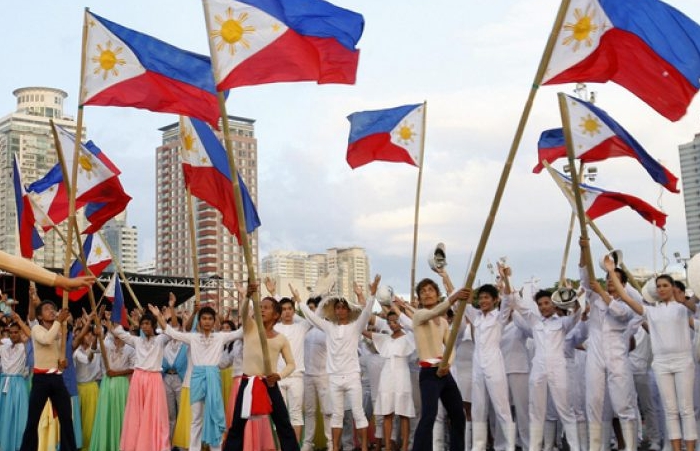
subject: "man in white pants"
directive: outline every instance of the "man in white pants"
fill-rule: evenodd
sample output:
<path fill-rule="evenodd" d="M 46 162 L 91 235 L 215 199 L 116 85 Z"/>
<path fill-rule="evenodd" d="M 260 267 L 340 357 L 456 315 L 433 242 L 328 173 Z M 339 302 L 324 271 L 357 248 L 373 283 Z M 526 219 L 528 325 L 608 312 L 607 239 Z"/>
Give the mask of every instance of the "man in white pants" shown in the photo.
<path fill-rule="evenodd" d="M 588 240 L 580 239 L 581 259 L 579 264 L 581 271 L 581 285 L 586 289 L 590 306 L 590 312 L 588 320 L 588 332 L 586 370 L 586 404 L 589 427 L 589 451 L 599 450 L 602 445 L 603 423 L 604 419 L 603 412 L 606 384 L 615 416 L 619 418 L 626 446 L 625 451 L 636 451 L 636 404 L 637 396 L 634 387 L 634 381 L 628 357 L 629 343 L 626 332 L 628 324 L 636 315 L 624 302 L 617 299 L 612 283 L 608 283 L 608 289 L 612 298 L 609 303 L 591 289 L 590 281 L 585 266 L 585 251 L 589 244 Z M 622 283 L 626 284 L 626 274 L 619 270 Z"/>
<path fill-rule="evenodd" d="M 327 370 L 329 377 L 331 404 L 333 410 L 331 422 L 333 443 L 333 451 L 339 451 L 343 426 L 344 407 L 346 393 L 350 397 L 351 407 L 355 421 L 355 425 L 361 440 L 361 451 L 367 451 L 367 434 L 368 422 L 363 409 L 362 400 L 363 392 L 360 377 L 360 368 L 358 354 L 358 344 L 362 332 L 366 327 L 370 317 L 374 300 L 380 277 L 376 276 L 370 287 L 371 299 L 366 302 L 359 316 L 355 319 L 348 302 L 344 298 L 334 297 L 324 299 L 318 309 L 323 311 L 326 304 L 332 306 L 332 310 L 327 317 L 330 321 L 326 320 L 310 309 L 304 304 L 300 304 L 304 316 L 315 326 L 324 331 L 326 335 L 327 357 Z M 365 302 L 364 297 L 359 298 L 360 303 Z"/>

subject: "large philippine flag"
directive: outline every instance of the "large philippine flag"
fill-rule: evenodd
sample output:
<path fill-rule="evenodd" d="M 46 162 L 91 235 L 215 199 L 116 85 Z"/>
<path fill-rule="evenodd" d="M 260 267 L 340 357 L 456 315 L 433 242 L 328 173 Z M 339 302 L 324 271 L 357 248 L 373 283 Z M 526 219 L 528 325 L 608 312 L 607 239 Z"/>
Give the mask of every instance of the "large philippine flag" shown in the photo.
<path fill-rule="evenodd" d="M 320 84 L 326 83 L 355 84 L 359 53 L 356 47 L 364 28 L 364 19 L 360 14 L 341 8 L 322 0 L 203 0 L 217 87 L 220 91 L 229 88 L 278 82 L 315 81 Z"/>
<path fill-rule="evenodd" d="M 614 157 L 630 157 L 636 159 L 650 175 L 653 180 L 672 192 L 679 192 L 677 188 L 678 178 L 650 155 L 646 151 L 630 134 L 604 111 L 590 103 L 567 95 L 567 100 L 569 111 L 569 128 L 571 132 L 575 157 L 584 162 L 595 162 Z M 543 132 L 538 143 L 538 163 L 533 172 L 538 173 L 543 169 L 542 161 L 550 163 L 561 157 L 567 157 L 563 129 L 554 129 Z"/>
<path fill-rule="evenodd" d="M 76 183 L 76 208 L 80 208 L 89 202 L 103 204 L 97 214 L 89 215 L 88 219 L 91 223 L 83 233 L 94 233 L 108 220 L 125 209 L 131 198 L 124 190 L 118 178 L 119 170 L 95 144 L 89 142 L 81 145 L 78 157 L 78 171 Z M 44 212 L 55 225 L 68 218 L 68 196 L 60 165 L 56 165 L 42 178 L 28 186 L 28 191 L 31 192 L 39 210 Z M 75 136 L 61 127 L 54 125 L 64 156 L 67 168 L 72 168 L 75 140 Z M 45 221 L 40 221 L 45 231 L 52 227 Z"/>
<path fill-rule="evenodd" d="M 700 87 L 700 25 L 669 5 L 657 0 L 571 0 L 562 28 L 559 32 L 549 65 L 544 75 L 543 84 L 556 84 L 572 82 L 602 82 L 613 81 L 629 90 L 665 117 L 674 121 L 684 116 L 690 102 Z"/>
<path fill-rule="evenodd" d="M 185 51 L 152 37 L 124 27 L 87 11 L 86 20 L 88 31 L 85 53 L 83 87 L 80 97 L 80 105 L 124 106 L 197 117 L 217 127 L 220 113 L 210 60 L 208 57 Z"/>
<path fill-rule="evenodd" d="M 22 257 L 29 258 L 33 257 L 33 251 L 43 246 L 44 244 L 35 227 L 35 216 L 28 196 L 22 183 L 16 155 L 13 160 L 13 177 L 19 234 L 20 249 Z"/>
<path fill-rule="evenodd" d="M 98 277 L 107 267 L 112 262 L 112 258 L 108 248 L 99 234 L 88 234 L 83 244 L 83 250 L 86 257 L 86 264 L 92 274 Z M 70 271 L 71 278 L 87 275 L 87 272 L 79 260 L 75 260 L 71 266 Z M 88 287 L 69 292 L 69 299 L 72 301 L 77 301 L 88 291 Z M 58 288 L 55 290 L 60 297 L 62 294 L 62 290 Z"/>
<path fill-rule="evenodd" d="M 180 129 L 182 144 L 182 166 L 186 185 L 189 186 L 192 194 L 217 209 L 222 215 L 222 222 L 231 234 L 235 235 L 240 245 L 240 237 L 234 192 L 232 184 L 231 173 L 224 147 L 207 124 L 194 118 L 181 117 Z M 251 234 L 261 223 L 254 204 L 240 174 L 238 174 L 238 180 L 241 191 L 247 232 Z"/>
<path fill-rule="evenodd" d="M 373 161 L 404 162 L 418 167 L 423 144 L 425 104 L 413 104 L 382 110 L 365 111 L 353 113 L 347 117 L 351 125 L 346 160 L 353 169 Z"/>
<path fill-rule="evenodd" d="M 595 187 L 583 184 L 579 184 L 582 202 L 586 214 L 590 220 L 594 220 L 608 213 L 624 207 L 629 207 L 635 211 L 650 223 L 662 229 L 665 227 L 666 219 L 667 215 L 660 211 L 641 199 L 631 195 L 618 192 L 608 191 Z M 565 175 L 557 171 L 552 170 L 553 176 L 558 179 L 557 183 L 560 187 L 571 204 L 574 211 L 576 211 L 571 179 Z"/>

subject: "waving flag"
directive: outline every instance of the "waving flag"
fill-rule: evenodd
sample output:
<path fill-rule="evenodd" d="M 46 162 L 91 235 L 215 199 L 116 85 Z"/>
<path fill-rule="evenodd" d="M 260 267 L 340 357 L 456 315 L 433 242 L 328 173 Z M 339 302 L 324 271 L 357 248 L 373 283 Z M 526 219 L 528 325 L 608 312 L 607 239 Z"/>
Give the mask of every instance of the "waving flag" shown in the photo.
<path fill-rule="evenodd" d="M 102 240 L 99 234 L 88 234 L 83 244 L 83 249 L 86 259 L 87 266 L 92 274 L 99 276 L 104 270 L 113 261 L 108 248 Z M 79 260 L 75 260 L 71 266 L 70 271 L 70 277 L 72 278 L 86 275 L 88 274 Z M 72 301 L 77 301 L 88 291 L 88 287 L 69 292 L 69 299 Z M 61 297 L 63 290 L 57 287 L 56 292 Z"/>
<path fill-rule="evenodd" d="M 567 101 L 569 105 L 570 128 L 572 136 L 575 156 L 585 162 L 592 162 L 604 160 L 608 158 L 625 156 L 636 159 L 656 182 L 672 192 L 678 192 L 677 186 L 678 178 L 647 153 L 641 145 L 621 126 L 604 111 L 589 103 L 567 95 Z M 566 157 L 566 148 L 562 129 L 555 129 L 543 132 L 538 143 L 538 164 L 532 171 L 538 173 L 543 169 L 542 162 L 546 161 L 550 163 L 561 157 Z"/>
<path fill-rule="evenodd" d="M 413 104 L 388 109 L 380 110 L 357 112 L 348 116 L 351 126 L 346 159 L 349 165 L 354 169 L 375 160 L 394 162 L 404 162 L 418 167 L 423 144 L 425 104 Z"/>
<path fill-rule="evenodd" d="M 112 276 L 109 283 L 105 289 L 104 296 L 112 303 L 111 316 L 110 320 L 114 323 L 120 324 L 125 328 L 129 328 L 128 314 L 126 310 L 121 282 L 117 273 L 115 272 Z"/>
<path fill-rule="evenodd" d="M 22 257 L 28 258 L 32 258 L 33 251 L 43 246 L 44 244 L 35 227 L 35 216 L 29 199 L 22 184 L 16 156 L 13 157 L 13 178 L 18 221 L 20 249 Z"/>
<path fill-rule="evenodd" d="M 208 57 L 185 51 L 152 37 L 124 27 L 92 13 L 86 12 L 88 31 L 84 64 L 83 87 L 80 98 L 80 105 L 120 106 L 140 108 L 152 111 L 187 115 L 199 118 L 217 127 L 220 114 L 210 61 Z"/>
<path fill-rule="evenodd" d="M 662 229 L 665 227 L 666 219 L 667 215 L 647 203 L 639 198 L 631 195 L 618 192 L 609 191 L 583 184 L 579 184 L 580 191 L 585 213 L 592 220 L 596 219 L 608 213 L 624 207 L 629 207 L 635 211 L 646 220 L 656 226 Z M 552 169 L 551 173 L 571 204 L 575 212 L 576 210 L 570 178 L 559 172 Z"/>
<path fill-rule="evenodd" d="M 212 55 L 216 54 L 214 71 L 217 87 L 220 91 L 228 88 L 277 82 L 314 81 L 320 84 L 325 83 L 355 84 L 359 52 L 356 47 L 364 29 L 364 19 L 360 14 L 341 8 L 322 0 L 203 0 Z"/>
<path fill-rule="evenodd" d="M 205 123 L 192 118 L 181 117 L 180 130 L 182 141 L 182 166 L 186 185 L 190 187 L 192 194 L 217 209 L 222 215 L 222 222 L 229 232 L 237 237 L 240 245 L 240 236 L 230 169 L 227 158 L 226 151 L 211 129 Z M 242 179 L 238 173 L 238 181 L 240 186 L 246 223 L 246 230 L 249 234 L 261 225 L 255 206 Z"/>
<path fill-rule="evenodd" d="M 602 82 L 613 81 L 629 90 L 665 117 L 674 121 L 685 115 L 688 105 L 700 87 L 700 26 L 676 9 L 658 0 L 572 0 L 568 10 L 542 84 L 556 84 L 572 82 Z"/>
<path fill-rule="evenodd" d="M 131 199 L 129 195 L 125 193 L 118 176 L 120 172 L 116 167 L 99 148 L 90 141 L 82 146 L 79 153 L 78 176 L 76 183 L 76 208 L 80 208 L 89 202 L 97 204 L 85 213 L 91 224 L 83 233 L 93 233 L 100 229 L 105 222 L 124 210 Z M 57 225 L 68 217 L 68 197 L 60 165 L 56 165 L 41 179 L 29 185 L 28 191 L 34 193 L 34 199 L 40 209 Z M 72 167 L 75 136 L 59 126 L 54 126 L 62 149 L 67 150 L 64 154 L 67 168 Z M 43 226 L 46 231 L 51 226 L 41 221 Z"/>

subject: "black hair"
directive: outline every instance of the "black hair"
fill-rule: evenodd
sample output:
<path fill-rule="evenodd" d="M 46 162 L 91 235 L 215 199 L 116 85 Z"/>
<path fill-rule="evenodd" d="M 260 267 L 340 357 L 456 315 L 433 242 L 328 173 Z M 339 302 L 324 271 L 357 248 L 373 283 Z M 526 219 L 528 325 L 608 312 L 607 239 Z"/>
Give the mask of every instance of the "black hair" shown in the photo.
<path fill-rule="evenodd" d="M 477 293 L 477 298 L 481 296 L 482 293 L 487 294 L 493 298 L 494 300 L 498 300 L 499 298 L 499 292 L 497 288 L 493 285 L 491 284 L 485 284 L 478 288 Z"/>
<path fill-rule="evenodd" d="M 309 298 L 306 302 L 306 305 L 309 306 L 313 304 L 317 308 L 319 304 L 322 298 L 323 297 L 317 296 L 317 297 L 313 297 Z"/>
<path fill-rule="evenodd" d="M 655 280 L 655 282 L 657 282 L 661 279 L 667 280 L 672 286 L 675 286 L 675 282 L 673 278 L 670 275 L 666 274 L 662 274 L 658 276 L 657 276 Z"/>
<path fill-rule="evenodd" d="M 150 323 L 153 328 L 155 333 L 155 329 L 158 323 L 156 317 L 150 312 L 145 312 L 141 317 L 139 320 L 139 329 L 145 321 L 151 322 Z"/>
<path fill-rule="evenodd" d="M 553 293 L 551 291 L 545 290 L 539 290 L 535 295 L 535 300 L 536 304 L 538 302 L 540 298 L 547 297 L 548 297 L 551 299 Z"/>
<path fill-rule="evenodd" d="M 399 316 L 395 311 L 391 310 L 386 314 L 386 319 L 388 320 L 390 316 L 393 316 L 397 318 L 397 320 Z"/>
<path fill-rule="evenodd" d="M 56 304 L 52 301 L 48 300 L 45 300 L 35 307 L 35 314 L 36 318 L 40 318 L 44 306 L 47 305 L 52 305 L 56 310 L 57 308 Z"/>
<path fill-rule="evenodd" d="M 333 304 L 334 308 L 339 304 L 343 304 L 349 311 L 350 307 L 348 302 L 345 298 L 341 297 L 334 297 L 336 298 L 332 298 L 328 301 Z"/>
<path fill-rule="evenodd" d="M 221 325 L 225 324 L 229 325 L 232 331 L 238 330 L 234 322 L 230 320 L 225 320 L 221 322 Z"/>
<path fill-rule="evenodd" d="M 215 320 L 216 318 L 216 312 L 212 307 L 208 306 L 205 306 L 200 308 L 198 314 L 200 319 L 203 315 L 211 315 Z"/>
<path fill-rule="evenodd" d="M 293 310 L 295 309 L 295 302 L 291 299 L 288 297 L 283 297 L 283 298 L 279 300 L 280 309 L 280 311 L 285 304 L 289 304 L 291 305 Z"/>
<path fill-rule="evenodd" d="M 416 294 L 419 298 L 420 296 L 420 291 L 427 285 L 428 285 L 432 286 L 435 290 L 439 298 L 440 296 L 440 289 L 437 283 L 431 279 L 429 278 L 424 278 L 417 284 L 416 289 Z"/>
<path fill-rule="evenodd" d="M 674 282 L 675 287 L 681 291 L 684 292 L 686 291 L 686 287 L 684 283 L 680 281 L 676 280 Z"/>
<path fill-rule="evenodd" d="M 625 271 L 624 271 L 620 268 L 616 267 L 615 270 L 615 271 L 620 281 L 623 285 L 627 283 L 628 279 L 628 277 Z"/>

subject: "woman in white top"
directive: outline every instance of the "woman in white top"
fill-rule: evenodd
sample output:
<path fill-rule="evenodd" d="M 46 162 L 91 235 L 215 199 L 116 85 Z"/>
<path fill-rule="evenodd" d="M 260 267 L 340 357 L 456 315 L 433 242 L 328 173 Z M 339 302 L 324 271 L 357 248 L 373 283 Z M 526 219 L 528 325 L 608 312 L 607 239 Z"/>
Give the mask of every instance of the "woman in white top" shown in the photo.
<path fill-rule="evenodd" d="M 661 275 L 656 278 L 656 284 L 659 301 L 655 306 L 642 305 L 633 300 L 625 291 L 614 270 L 614 264 L 610 258 L 606 258 L 605 265 L 610 275 L 610 279 L 623 300 L 637 313 L 643 316 L 648 325 L 653 356 L 652 368 L 655 373 L 665 414 L 667 434 L 674 451 L 681 451 L 681 436 L 685 441 L 686 449 L 694 450 L 697 435 L 693 404 L 694 366 L 692 354 L 692 342 L 690 336 L 690 328 L 694 326 L 694 320 L 685 304 L 675 301 L 673 289 L 675 283 L 669 275 Z M 596 291 L 602 296 L 608 296 L 596 283 Z"/>

